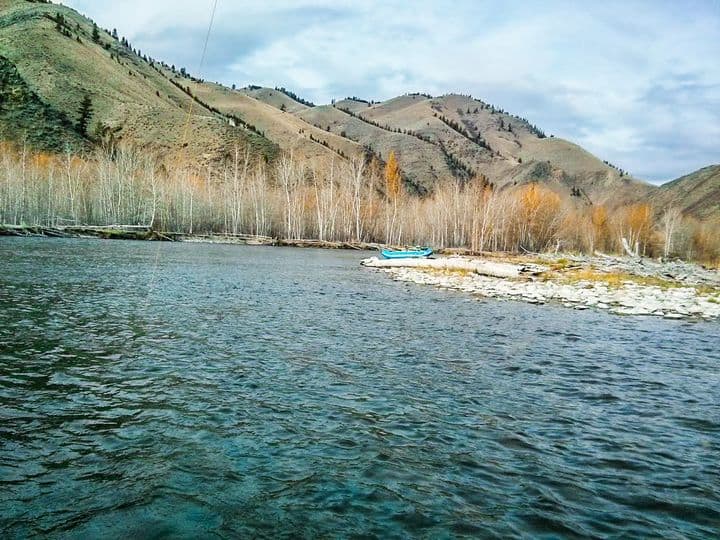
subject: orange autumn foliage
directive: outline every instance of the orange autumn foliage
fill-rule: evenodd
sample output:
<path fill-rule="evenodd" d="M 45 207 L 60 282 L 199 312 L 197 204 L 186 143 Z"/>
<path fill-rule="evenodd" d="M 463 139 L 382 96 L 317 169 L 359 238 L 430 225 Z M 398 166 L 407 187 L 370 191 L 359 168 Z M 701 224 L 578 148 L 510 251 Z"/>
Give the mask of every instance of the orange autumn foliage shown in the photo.
<path fill-rule="evenodd" d="M 592 208 L 590 219 L 591 219 L 593 243 L 592 249 L 596 248 L 602 250 L 607 250 L 609 244 L 610 238 L 609 219 L 607 210 L 604 206 L 600 205 Z"/>
<path fill-rule="evenodd" d="M 393 199 L 395 199 L 399 196 L 401 188 L 401 175 L 399 166 L 394 151 L 391 151 L 388 158 L 385 168 L 384 175 L 388 195 Z"/>

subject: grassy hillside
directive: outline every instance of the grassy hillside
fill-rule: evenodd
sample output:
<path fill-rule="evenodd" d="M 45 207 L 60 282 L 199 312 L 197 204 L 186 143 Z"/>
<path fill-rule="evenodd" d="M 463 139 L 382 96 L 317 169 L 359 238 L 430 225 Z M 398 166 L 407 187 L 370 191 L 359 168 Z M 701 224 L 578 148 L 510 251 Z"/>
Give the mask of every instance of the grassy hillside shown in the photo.
<path fill-rule="evenodd" d="M 48 105 L 31 89 L 20 75 L 14 65 L 4 57 L 0 56 L 0 139 L 24 143 L 39 149 L 59 152 L 69 149 L 73 151 L 81 150 L 86 146 L 86 142 L 68 116 Z"/>
<path fill-rule="evenodd" d="M 74 11 L 61 5 L 29 2 L 25 0 L 0 0 L 0 54 L 7 59 L 8 68 L 14 67 L 30 91 L 51 109 L 70 119 L 77 119 L 83 97 L 90 96 L 92 103 L 90 133 L 113 132 L 115 138 L 175 156 L 181 148 L 188 159 L 202 162 L 220 159 L 228 150 L 228 145 L 250 146 L 256 153 L 272 152 L 272 145 L 262 138 L 243 129 L 230 126 L 227 120 L 198 105 L 160 73 L 156 63 L 142 57 L 129 46 L 100 29 L 98 39 L 93 40 L 93 22 Z M 21 136 L 8 125 L 5 132 Z"/>
<path fill-rule="evenodd" d="M 260 101 L 243 92 L 231 90 L 218 84 L 183 79 L 180 84 L 186 85 L 198 99 L 225 114 L 234 116 L 248 124 L 288 152 L 292 152 L 294 156 L 319 164 L 340 160 L 362 155 L 362 148 L 352 141 L 307 124 L 292 114 L 281 109 L 281 105 L 293 100 L 276 91 L 268 91 L 263 95 L 278 98 L 273 100 L 276 106 Z"/>
<path fill-rule="evenodd" d="M 627 197 L 640 198 L 653 190 L 652 186 L 629 177 L 573 143 L 556 138 L 548 137 L 529 122 L 469 96 L 451 94 L 435 98 L 419 94 L 411 94 L 357 109 L 361 117 L 395 129 L 407 130 L 440 145 L 458 161 L 469 169 L 485 176 L 496 186 L 504 186 L 537 181 L 545 182 L 558 191 L 567 193 L 580 192 L 583 200 L 598 203 L 618 201 Z"/>
<path fill-rule="evenodd" d="M 385 161 L 393 150 L 404 174 L 409 183 L 422 193 L 429 191 L 441 180 L 454 178 L 454 174 L 449 165 L 445 156 L 440 148 L 408 134 L 400 133 L 371 124 L 356 115 L 349 114 L 338 105 L 334 106 L 323 106 L 310 108 L 298 113 L 299 117 L 310 124 L 318 126 L 338 135 L 352 140 L 365 147 L 369 148 Z"/>
<path fill-rule="evenodd" d="M 462 133 L 444 121 L 444 111 L 439 101 L 420 94 L 414 94 L 406 96 L 401 96 L 358 111 L 361 117 L 393 129 L 398 129 L 412 133 L 438 147 L 452 164 L 454 169 L 463 171 L 470 177 L 481 173 L 498 186 L 509 180 L 508 172 L 514 164 L 504 162 L 504 160 L 496 159 L 493 153 L 473 139 L 469 132 Z M 459 126 L 465 132 L 466 128 Z"/>
<path fill-rule="evenodd" d="M 670 208 L 678 208 L 683 214 L 700 219 L 715 218 L 720 217 L 720 165 L 711 165 L 667 183 L 663 185 L 649 197 L 649 202 L 660 212 Z"/>
<path fill-rule="evenodd" d="M 290 97 L 285 93 L 278 90 L 262 87 L 250 87 L 241 89 L 238 91 L 259 101 L 266 103 L 274 107 L 292 113 L 297 113 L 310 107 Z"/>

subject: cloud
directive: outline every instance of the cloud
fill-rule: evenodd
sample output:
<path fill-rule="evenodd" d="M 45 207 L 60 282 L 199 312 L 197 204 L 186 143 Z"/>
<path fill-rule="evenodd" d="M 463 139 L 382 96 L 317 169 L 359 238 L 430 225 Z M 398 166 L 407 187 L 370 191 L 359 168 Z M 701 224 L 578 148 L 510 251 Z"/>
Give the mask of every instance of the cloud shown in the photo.
<path fill-rule="evenodd" d="M 219 0 L 215 23 L 201 76 L 227 84 L 284 86 L 320 104 L 350 95 L 382 100 L 410 91 L 469 93 L 527 118 L 547 132 L 572 140 L 639 177 L 655 181 L 667 180 L 720 160 L 720 18 L 717 8 L 706 2 L 635 2 L 579 3 L 564 1 L 509 3 L 504 6 L 466 0 L 448 4 L 423 0 L 411 2 L 380 1 L 279 0 L 263 3 Z M 145 53 L 196 72 L 213 1 L 168 0 L 115 2 L 94 0 L 66 0 L 70 4 L 108 28 L 115 28 Z"/>

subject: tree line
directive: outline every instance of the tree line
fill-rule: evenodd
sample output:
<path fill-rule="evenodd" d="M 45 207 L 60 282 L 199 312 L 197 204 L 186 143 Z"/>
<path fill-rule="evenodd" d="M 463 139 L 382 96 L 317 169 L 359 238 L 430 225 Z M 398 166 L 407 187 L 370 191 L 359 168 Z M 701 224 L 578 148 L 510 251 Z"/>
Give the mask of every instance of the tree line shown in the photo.
<path fill-rule="evenodd" d="M 385 163 L 358 158 L 314 168 L 285 154 L 270 165 L 236 149 L 219 168 L 203 169 L 159 160 L 147 154 L 123 147 L 111 152 L 99 150 L 86 156 L 37 153 L 0 143 L 0 224 L 55 226 L 70 223 L 94 225 L 119 224 L 151 225 L 157 230 L 190 233 L 258 234 L 293 239 L 310 238 L 345 241 L 372 241 L 398 245 L 431 245 L 435 247 L 464 247 L 473 251 L 536 252 L 549 250 L 616 253 L 624 252 L 623 241 L 640 254 L 673 257 L 720 263 L 719 222 L 699 222 L 670 207 L 659 214 L 646 203 L 616 208 L 579 204 L 571 197 L 564 197 L 536 182 L 498 190 L 479 178 L 465 183 L 449 178 L 428 195 L 420 198 L 407 192 L 396 157 L 392 152 Z"/>

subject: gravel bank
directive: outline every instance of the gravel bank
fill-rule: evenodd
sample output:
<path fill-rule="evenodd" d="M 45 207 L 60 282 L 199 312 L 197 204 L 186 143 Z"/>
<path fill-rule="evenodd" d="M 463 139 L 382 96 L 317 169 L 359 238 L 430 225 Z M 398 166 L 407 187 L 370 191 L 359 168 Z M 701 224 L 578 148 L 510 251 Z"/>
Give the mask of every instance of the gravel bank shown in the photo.
<path fill-rule="evenodd" d="M 458 272 L 418 267 L 402 267 L 380 268 L 396 280 L 457 290 L 484 297 L 517 300 L 535 304 L 556 303 L 572 309 L 601 309 L 620 315 L 654 316 L 675 319 L 689 318 L 711 320 L 720 318 L 720 272 L 681 262 L 667 263 L 606 257 L 599 258 L 581 257 L 567 258 L 545 258 L 548 270 L 541 275 L 514 279 L 493 277 L 472 272 Z M 582 279 L 590 271 L 592 278 Z"/>

